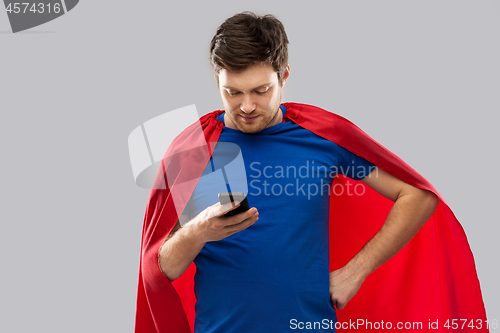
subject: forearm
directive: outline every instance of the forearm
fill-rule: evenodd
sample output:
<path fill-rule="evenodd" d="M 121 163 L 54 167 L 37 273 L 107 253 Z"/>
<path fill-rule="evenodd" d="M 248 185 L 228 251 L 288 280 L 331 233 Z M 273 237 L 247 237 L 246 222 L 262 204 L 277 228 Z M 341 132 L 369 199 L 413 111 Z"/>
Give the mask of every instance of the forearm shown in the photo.
<path fill-rule="evenodd" d="M 395 201 L 382 228 L 345 267 L 347 271 L 363 280 L 376 269 L 391 258 L 403 248 L 415 235 L 432 215 L 439 204 L 439 200 L 436 195 L 424 190 L 420 190 L 400 195 Z"/>
<path fill-rule="evenodd" d="M 237 208 L 239 204 L 229 203 L 223 205 L 216 203 L 198 214 L 195 218 L 188 222 L 181 229 L 179 221 L 174 228 L 172 237 L 167 239 L 160 249 L 159 258 L 160 268 L 169 280 L 173 281 L 182 275 L 207 242 L 221 240 L 249 227 L 255 223 L 258 219 L 258 210 L 254 207 L 248 210 L 232 216 L 226 217 L 223 215 L 233 209 Z"/>
<path fill-rule="evenodd" d="M 201 241 L 194 229 L 188 223 L 187 225 L 177 230 L 173 236 L 167 239 L 167 240 L 160 249 L 159 258 L 160 267 L 162 271 L 169 280 L 173 281 L 182 275 L 187 269 L 193 260 L 194 260 L 205 244 L 205 242 Z"/>

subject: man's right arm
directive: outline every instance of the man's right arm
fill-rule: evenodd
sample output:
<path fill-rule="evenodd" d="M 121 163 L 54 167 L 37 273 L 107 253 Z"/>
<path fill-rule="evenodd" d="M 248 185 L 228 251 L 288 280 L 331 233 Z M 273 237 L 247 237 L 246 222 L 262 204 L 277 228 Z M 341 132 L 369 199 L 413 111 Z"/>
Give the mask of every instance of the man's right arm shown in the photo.
<path fill-rule="evenodd" d="M 173 281 L 182 275 L 196 257 L 203 247 L 208 241 L 216 241 L 225 238 L 250 226 L 258 220 L 258 212 L 256 208 L 252 208 L 247 211 L 228 217 L 222 215 L 235 208 L 239 205 L 232 207 L 231 203 L 223 205 L 216 203 L 203 211 L 182 227 L 178 221 L 160 249 L 159 254 L 159 264 L 162 271 L 169 280 Z"/>
<path fill-rule="evenodd" d="M 205 244 L 198 236 L 192 225 L 188 223 L 182 228 L 178 220 L 170 234 L 160 249 L 159 258 L 160 267 L 167 278 L 171 281 L 173 281 L 182 275 L 201 250 Z"/>

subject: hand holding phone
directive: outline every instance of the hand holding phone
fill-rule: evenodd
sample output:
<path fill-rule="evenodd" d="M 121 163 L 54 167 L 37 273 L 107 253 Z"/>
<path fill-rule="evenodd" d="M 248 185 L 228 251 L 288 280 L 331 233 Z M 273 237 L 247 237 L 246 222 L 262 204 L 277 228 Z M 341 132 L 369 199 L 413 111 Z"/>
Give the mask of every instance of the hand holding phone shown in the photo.
<path fill-rule="evenodd" d="M 240 202 L 240 205 L 236 208 L 232 210 L 225 214 L 223 215 L 226 216 L 232 216 L 246 211 L 250 208 L 246 197 L 246 194 L 242 192 L 223 192 L 218 194 L 220 204 L 222 205 L 227 204 L 227 203 L 236 201 Z"/>

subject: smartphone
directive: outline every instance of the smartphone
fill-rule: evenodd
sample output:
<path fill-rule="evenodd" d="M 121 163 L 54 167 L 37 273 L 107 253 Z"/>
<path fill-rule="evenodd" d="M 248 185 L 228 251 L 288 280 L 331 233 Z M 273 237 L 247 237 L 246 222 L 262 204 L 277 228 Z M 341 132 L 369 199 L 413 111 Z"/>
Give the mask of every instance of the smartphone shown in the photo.
<path fill-rule="evenodd" d="M 236 208 L 232 210 L 225 214 L 223 215 L 226 216 L 230 216 L 243 212 L 247 211 L 250 208 L 246 197 L 246 194 L 242 192 L 223 192 L 218 194 L 219 201 L 221 205 L 236 201 L 240 202 L 240 205 Z"/>

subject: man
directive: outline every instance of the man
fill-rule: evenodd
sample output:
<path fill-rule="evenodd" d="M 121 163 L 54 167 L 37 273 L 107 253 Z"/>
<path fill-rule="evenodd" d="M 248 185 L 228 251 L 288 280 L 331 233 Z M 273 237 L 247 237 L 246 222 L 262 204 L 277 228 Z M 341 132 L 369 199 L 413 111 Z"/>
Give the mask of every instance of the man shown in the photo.
<path fill-rule="evenodd" d="M 287 49 L 288 40 L 283 25 L 271 15 L 260 17 L 247 12 L 228 18 L 219 28 L 211 43 L 211 60 L 225 112 L 210 115 L 206 123 L 218 125 L 218 130 L 203 128 L 207 139 L 215 132 L 213 141 L 235 143 L 240 147 L 248 179 L 248 202 L 255 206 L 245 212 L 229 217 L 222 215 L 235 206 L 218 204 L 208 193 L 217 186 L 217 181 L 201 176 L 195 187 L 183 192 L 182 217 L 170 216 L 161 236 L 148 232 L 151 221 L 157 226 L 161 224 L 160 209 L 169 199 L 153 191 L 150 198 L 151 211 L 146 212 L 143 250 L 153 248 L 161 271 L 169 281 L 174 281 L 183 275 L 194 262 L 197 270 L 195 278 L 196 304 L 195 332 L 282 332 L 300 328 L 310 328 L 317 332 L 335 331 L 337 316 L 335 309 L 343 309 L 355 296 L 365 281 L 373 272 L 403 249 L 433 215 L 441 201 L 432 185 L 400 161 L 370 148 L 373 142 L 359 130 L 345 124 L 339 127 L 339 134 L 347 127 L 346 135 L 324 133 L 330 128 L 319 117 L 338 122 L 336 118 L 314 108 L 294 103 L 281 103 L 281 90 L 290 76 Z M 331 255 L 340 255 L 346 247 L 329 252 L 328 227 L 332 220 L 328 194 L 333 193 L 333 182 L 336 175 L 343 175 L 368 186 L 377 195 L 393 201 L 380 229 L 342 267 L 329 271 Z M 217 144 L 205 158 L 191 156 L 181 162 L 165 159 L 163 169 L 176 163 L 182 165 L 172 178 L 187 168 L 206 175 L 227 157 L 222 145 Z M 139 307 L 159 308 L 151 298 L 139 296 L 136 330 L 183 331 L 182 324 L 163 322 L 152 315 L 146 320 Z M 158 283 L 152 283 L 140 273 L 139 291 L 158 288 Z M 285 174 L 284 170 L 307 169 L 308 176 Z M 199 167 L 190 167 L 194 160 L 203 160 Z M 156 239 L 151 248 L 146 242 L 151 236 Z M 347 191 L 352 182 L 339 183 Z M 343 199 L 332 197 L 332 203 L 343 203 Z M 484 311 L 479 310 L 476 319 L 482 319 Z M 309 177 L 316 170 L 329 170 L 333 172 L 319 172 Z M 480 295 L 475 304 L 483 304 Z M 363 172 L 349 172 L 349 167 Z"/>

